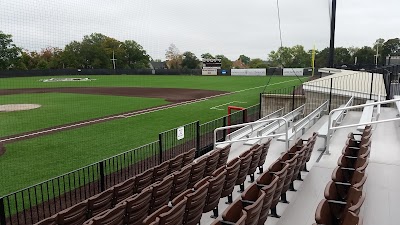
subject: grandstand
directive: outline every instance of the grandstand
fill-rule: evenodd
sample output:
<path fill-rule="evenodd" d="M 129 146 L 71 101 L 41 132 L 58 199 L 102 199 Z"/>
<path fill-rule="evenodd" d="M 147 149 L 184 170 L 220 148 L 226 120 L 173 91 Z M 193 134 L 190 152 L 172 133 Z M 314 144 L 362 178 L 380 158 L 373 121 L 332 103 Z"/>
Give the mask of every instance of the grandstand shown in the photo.
<path fill-rule="evenodd" d="M 42 210 L 46 218 L 39 219 L 31 215 L 40 211 L 37 207 L 33 210 L 22 212 L 26 216 L 30 212 L 32 221 L 37 220 L 35 224 L 185 224 L 267 224 L 276 225 L 337 224 L 350 225 L 397 224 L 397 215 L 400 211 L 397 202 L 400 196 L 399 181 L 396 175 L 400 170 L 400 155 L 397 151 L 400 141 L 399 132 L 400 96 L 393 96 L 393 100 L 384 100 L 391 95 L 384 74 L 375 73 L 383 83 L 377 82 L 376 93 L 371 79 L 368 87 L 349 88 L 345 85 L 329 91 L 330 96 L 311 112 L 306 113 L 304 105 L 312 104 L 326 96 L 324 79 L 311 81 L 304 84 L 306 93 L 311 87 L 319 93 L 310 95 L 303 106 L 283 115 L 284 109 L 269 114 L 254 122 L 233 125 L 217 128 L 214 133 L 214 149 L 200 152 L 195 149 L 171 155 L 164 161 L 140 173 L 130 177 L 83 201 L 61 210 Z M 335 83 L 339 79 L 360 79 L 362 73 L 354 71 L 342 77 L 337 74 L 325 77 Z M 225 138 L 216 138 L 223 130 L 231 132 Z M 30 224 L 14 219 L 4 224 Z"/>

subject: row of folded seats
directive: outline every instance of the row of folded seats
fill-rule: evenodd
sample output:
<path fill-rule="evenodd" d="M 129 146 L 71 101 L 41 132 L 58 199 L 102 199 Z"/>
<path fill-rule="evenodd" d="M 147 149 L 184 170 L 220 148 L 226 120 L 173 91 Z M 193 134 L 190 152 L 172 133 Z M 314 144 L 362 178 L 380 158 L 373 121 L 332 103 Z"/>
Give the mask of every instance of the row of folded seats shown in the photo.
<path fill-rule="evenodd" d="M 325 199 L 321 200 L 316 210 L 315 215 L 316 224 L 333 225 L 362 225 L 362 218 L 358 215 L 365 199 L 365 192 L 362 190 L 367 178 L 365 171 L 368 165 L 368 159 L 370 154 L 371 144 L 372 126 L 366 126 L 362 134 L 357 134 L 349 133 L 345 146 L 342 151 L 342 155 L 338 158 L 338 165 L 334 170 L 332 174 L 332 180 L 328 182 L 324 192 Z"/>
<path fill-rule="evenodd" d="M 270 166 L 268 170 L 260 175 L 254 183 L 251 179 L 252 184 L 242 192 L 241 197 L 236 200 L 223 212 L 221 216 L 214 221 L 211 225 L 261 225 L 265 223 L 269 215 L 277 218 L 281 217 L 277 214 L 276 207 L 278 202 L 289 203 L 286 197 L 286 193 L 288 190 L 295 191 L 293 183 L 296 180 L 302 180 L 300 171 L 307 171 L 306 164 L 310 159 L 316 141 L 317 135 L 315 132 L 308 140 L 303 140 L 299 139 L 296 143 Z"/>

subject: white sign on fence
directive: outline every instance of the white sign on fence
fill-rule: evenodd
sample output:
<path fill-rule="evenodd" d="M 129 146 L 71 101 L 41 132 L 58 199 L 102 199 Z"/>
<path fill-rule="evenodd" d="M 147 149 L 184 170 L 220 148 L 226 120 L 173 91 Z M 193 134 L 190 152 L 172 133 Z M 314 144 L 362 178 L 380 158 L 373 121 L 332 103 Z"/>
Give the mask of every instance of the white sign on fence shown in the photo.
<path fill-rule="evenodd" d="M 304 69 L 302 68 L 283 68 L 283 76 L 303 76 L 304 74 Z"/>
<path fill-rule="evenodd" d="M 202 71 L 202 75 L 217 75 L 217 69 L 215 68 L 203 68 Z"/>
<path fill-rule="evenodd" d="M 181 140 L 184 139 L 184 127 L 181 127 L 177 128 L 177 140 Z"/>
<path fill-rule="evenodd" d="M 266 76 L 266 70 L 265 68 L 263 69 L 232 69 L 231 71 L 231 75 L 234 76 Z"/>

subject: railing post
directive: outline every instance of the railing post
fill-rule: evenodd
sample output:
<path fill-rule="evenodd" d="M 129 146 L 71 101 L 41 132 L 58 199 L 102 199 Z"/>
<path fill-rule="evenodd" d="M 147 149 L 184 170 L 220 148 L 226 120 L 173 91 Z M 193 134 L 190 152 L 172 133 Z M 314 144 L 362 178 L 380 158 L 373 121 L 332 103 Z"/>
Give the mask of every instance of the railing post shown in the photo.
<path fill-rule="evenodd" d="M 104 165 L 104 161 L 100 161 L 102 162 L 99 162 L 100 172 L 100 189 L 101 191 L 105 191 L 105 180 Z"/>
<path fill-rule="evenodd" d="M 259 108 L 259 119 L 263 118 L 262 117 L 262 97 L 263 93 L 260 93 Z"/>
<path fill-rule="evenodd" d="M 224 141 L 226 141 L 227 131 L 225 128 L 223 131 L 223 137 Z M 224 118 L 223 121 L 223 127 L 227 126 L 226 118 L 227 119 L 226 117 L 222 117 Z"/>
<path fill-rule="evenodd" d="M 292 97 L 292 110 L 291 110 L 292 112 L 295 108 L 295 90 L 296 86 L 293 86 Z"/>
<path fill-rule="evenodd" d="M 373 87 L 374 73 L 375 72 L 372 72 L 371 82 L 370 91 L 370 95 L 369 99 L 372 100 L 372 95 Z"/>
<path fill-rule="evenodd" d="M 0 198 L 0 225 L 6 225 L 5 209 L 4 200 L 4 198 Z"/>
<path fill-rule="evenodd" d="M 196 121 L 196 138 L 197 136 L 196 141 L 196 150 L 199 151 L 200 151 L 200 135 L 201 137 L 200 132 L 200 121 Z"/>
<path fill-rule="evenodd" d="M 243 112 L 242 117 L 242 123 L 246 123 L 247 121 L 247 109 L 245 109 L 241 112 Z"/>
<path fill-rule="evenodd" d="M 329 99 L 329 103 L 328 114 L 331 110 L 332 102 L 332 94 L 333 82 L 333 78 L 331 78 L 330 81 L 330 88 Z"/>
<path fill-rule="evenodd" d="M 159 133 L 159 163 L 160 165 L 163 161 L 163 158 L 162 153 L 163 155 L 162 146 L 163 148 L 162 143 L 162 133 Z"/>

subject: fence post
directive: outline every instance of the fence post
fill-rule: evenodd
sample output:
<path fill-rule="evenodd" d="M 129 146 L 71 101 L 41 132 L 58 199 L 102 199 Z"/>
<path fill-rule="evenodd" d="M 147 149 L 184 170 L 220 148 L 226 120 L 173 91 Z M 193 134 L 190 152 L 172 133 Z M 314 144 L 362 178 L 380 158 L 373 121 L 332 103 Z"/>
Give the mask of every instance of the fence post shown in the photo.
<path fill-rule="evenodd" d="M 225 128 L 223 131 L 223 137 L 224 141 L 226 141 L 227 131 Z M 226 117 L 222 117 L 224 118 L 223 121 L 223 127 L 227 126 L 226 119 L 228 118 L 225 116 Z"/>
<path fill-rule="evenodd" d="M 197 134 L 196 146 L 196 150 L 199 151 L 200 149 L 200 136 L 201 138 L 200 131 L 200 121 L 196 121 L 196 134 L 197 132 L 196 136 Z"/>
<path fill-rule="evenodd" d="M 100 161 L 102 162 L 99 162 L 100 172 L 100 189 L 101 191 L 105 191 L 105 181 L 104 166 L 104 161 Z"/>
<path fill-rule="evenodd" d="M 262 97 L 263 93 L 260 93 L 259 109 L 259 119 L 263 118 L 262 117 Z"/>
<path fill-rule="evenodd" d="M 162 147 L 162 133 L 159 133 L 159 163 L 160 165 L 163 161 L 162 152 L 163 154 Z"/>
<path fill-rule="evenodd" d="M 330 86 L 329 101 L 329 105 L 328 114 L 331 110 L 332 100 L 332 94 L 333 82 L 333 78 L 331 78 L 330 81 Z"/>
<path fill-rule="evenodd" d="M 243 112 L 242 117 L 243 124 L 244 123 L 248 122 L 247 121 L 247 109 L 245 109 L 241 112 Z"/>
<path fill-rule="evenodd" d="M 292 110 L 290 111 L 294 111 L 295 107 L 295 90 L 296 86 L 293 86 L 292 97 Z"/>
<path fill-rule="evenodd" d="M 0 198 L 0 225 L 6 225 L 5 209 L 4 200 L 4 198 Z"/>
<path fill-rule="evenodd" d="M 375 72 L 372 72 L 371 84 L 370 89 L 370 98 L 368 99 L 372 100 L 372 95 L 373 87 L 374 73 Z M 379 99 L 378 101 L 380 101 Z"/>

